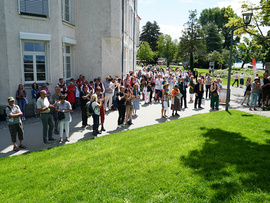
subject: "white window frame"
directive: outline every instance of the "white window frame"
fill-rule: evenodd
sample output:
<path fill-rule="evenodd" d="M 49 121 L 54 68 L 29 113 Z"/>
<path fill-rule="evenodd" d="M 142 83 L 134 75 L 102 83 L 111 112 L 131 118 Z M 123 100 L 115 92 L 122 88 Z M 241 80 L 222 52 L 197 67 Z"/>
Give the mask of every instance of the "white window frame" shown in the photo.
<path fill-rule="evenodd" d="M 30 33 L 20 32 L 20 45 L 21 65 L 21 70 L 22 80 L 24 84 L 32 84 L 33 82 L 42 83 L 47 83 L 50 81 L 51 84 L 52 82 L 52 73 L 50 68 L 51 66 L 51 48 L 50 43 L 51 39 L 51 35 L 49 34 Z M 33 53 L 35 55 L 43 55 L 39 53 L 43 53 L 45 56 L 45 68 L 46 80 L 44 81 L 36 81 L 37 77 L 36 75 L 36 71 L 34 68 L 34 81 L 25 81 L 24 68 L 24 62 L 23 58 L 25 54 L 26 56 L 29 52 L 29 54 Z M 45 52 L 34 52 L 24 51 L 24 42 L 38 42 L 45 43 Z M 35 60 L 37 59 L 32 59 Z"/>
<path fill-rule="evenodd" d="M 75 25 L 75 1 L 73 0 L 68 0 L 69 2 L 69 12 L 68 10 L 69 16 L 69 20 L 68 20 L 65 18 L 66 8 L 65 6 L 66 0 L 61 0 L 62 14 L 62 21 L 66 22 L 67 23 L 73 25 Z"/>
<path fill-rule="evenodd" d="M 62 41 L 63 45 L 62 44 L 63 52 L 63 73 L 64 79 L 65 81 L 69 80 L 73 77 L 75 70 L 74 72 L 75 62 L 75 46 L 77 43 L 78 42 L 74 39 L 66 37 L 63 37 Z M 67 67 L 66 58 L 69 57 L 70 57 L 70 77 L 67 77 Z M 70 53 L 66 53 L 66 47 L 69 46 L 70 48 Z"/>

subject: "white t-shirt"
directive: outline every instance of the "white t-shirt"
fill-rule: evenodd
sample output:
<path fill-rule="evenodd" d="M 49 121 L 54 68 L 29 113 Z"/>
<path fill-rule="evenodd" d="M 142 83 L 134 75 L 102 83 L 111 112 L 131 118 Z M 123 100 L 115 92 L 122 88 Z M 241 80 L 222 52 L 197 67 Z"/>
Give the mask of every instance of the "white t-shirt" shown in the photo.
<path fill-rule="evenodd" d="M 93 107 L 94 112 L 96 115 L 100 115 L 100 108 L 97 107 L 98 103 L 97 102 L 93 102 L 92 105 L 92 109 Z"/>
<path fill-rule="evenodd" d="M 50 104 L 48 99 L 46 96 L 43 100 L 40 96 L 37 101 L 37 109 L 40 109 L 45 107 L 49 107 Z M 47 109 L 41 112 L 42 113 L 50 113 L 50 108 Z"/>
<path fill-rule="evenodd" d="M 160 79 L 156 79 L 155 84 L 155 89 L 158 90 L 162 90 L 162 84 Z"/>

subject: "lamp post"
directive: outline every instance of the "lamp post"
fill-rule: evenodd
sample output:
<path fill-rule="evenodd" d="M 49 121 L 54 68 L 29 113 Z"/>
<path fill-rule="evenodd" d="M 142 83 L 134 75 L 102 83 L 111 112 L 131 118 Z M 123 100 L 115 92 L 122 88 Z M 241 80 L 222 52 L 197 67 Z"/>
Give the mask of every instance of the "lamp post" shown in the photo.
<path fill-rule="evenodd" d="M 242 14 L 243 18 L 243 21 L 245 25 L 240 26 L 236 27 L 233 25 L 231 29 L 231 39 L 230 56 L 229 66 L 228 75 L 228 82 L 227 87 L 226 104 L 226 111 L 228 111 L 229 102 L 230 98 L 230 83 L 231 75 L 232 59 L 232 51 L 233 39 L 233 35 L 234 31 L 242 27 L 246 26 L 246 27 L 250 24 L 252 17 L 253 13 L 251 12 L 246 12 Z"/>

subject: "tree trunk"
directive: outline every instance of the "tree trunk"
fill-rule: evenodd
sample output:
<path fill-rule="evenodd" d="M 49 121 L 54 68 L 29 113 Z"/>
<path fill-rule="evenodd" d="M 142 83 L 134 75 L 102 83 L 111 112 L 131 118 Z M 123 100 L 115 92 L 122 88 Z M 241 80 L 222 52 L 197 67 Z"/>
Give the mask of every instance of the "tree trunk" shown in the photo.
<path fill-rule="evenodd" d="M 245 61 L 243 61 L 241 68 L 241 69 L 244 68 Z"/>
<path fill-rule="evenodd" d="M 193 74 L 194 65 L 193 54 L 194 53 L 190 53 L 190 69 Z"/>

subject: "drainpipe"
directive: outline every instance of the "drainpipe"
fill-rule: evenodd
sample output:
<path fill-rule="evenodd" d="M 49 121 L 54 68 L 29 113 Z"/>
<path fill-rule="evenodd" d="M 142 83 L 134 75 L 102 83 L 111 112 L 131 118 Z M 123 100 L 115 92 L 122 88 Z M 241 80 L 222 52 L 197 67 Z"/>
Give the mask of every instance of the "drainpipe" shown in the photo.
<path fill-rule="evenodd" d="M 135 34 L 135 29 L 136 25 L 135 27 L 136 22 L 135 24 L 136 20 L 136 14 L 135 16 L 136 12 L 136 0 L 134 0 L 134 17 L 133 32 L 133 72 L 135 72 L 135 41 L 136 43 Z"/>
<path fill-rule="evenodd" d="M 121 76 L 123 82 L 123 78 L 124 64 L 124 10 L 125 0 L 122 0 L 122 71 Z"/>

